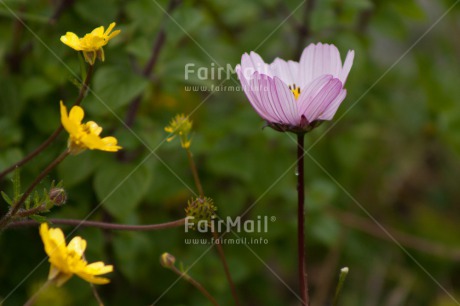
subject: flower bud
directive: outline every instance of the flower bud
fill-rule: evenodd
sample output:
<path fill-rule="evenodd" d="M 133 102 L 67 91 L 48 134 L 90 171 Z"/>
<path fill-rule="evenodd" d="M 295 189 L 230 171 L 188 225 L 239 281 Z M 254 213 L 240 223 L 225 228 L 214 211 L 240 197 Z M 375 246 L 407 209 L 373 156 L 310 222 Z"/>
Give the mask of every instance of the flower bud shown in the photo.
<path fill-rule="evenodd" d="M 166 252 L 162 254 L 160 258 L 160 263 L 162 266 L 166 268 L 170 268 L 174 266 L 176 260 L 174 256 L 169 253 Z"/>
<path fill-rule="evenodd" d="M 193 222 L 194 222 L 191 226 L 192 230 L 195 226 L 193 225 L 199 222 L 203 220 L 207 221 L 208 226 L 215 217 L 215 212 L 217 211 L 217 207 L 214 204 L 212 199 L 207 197 L 199 197 L 189 201 L 186 209 L 185 210 L 187 217 L 193 217 Z"/>
<path fill-rule="evenodd" d="M 49 197 L 51 202 L 53 202 L 53 204 L 57 206 L 61 206 L 65 204 L 67 200 L 67 195 L 64 189 L 59 187 L 53 187 L 49 192 Z"/>

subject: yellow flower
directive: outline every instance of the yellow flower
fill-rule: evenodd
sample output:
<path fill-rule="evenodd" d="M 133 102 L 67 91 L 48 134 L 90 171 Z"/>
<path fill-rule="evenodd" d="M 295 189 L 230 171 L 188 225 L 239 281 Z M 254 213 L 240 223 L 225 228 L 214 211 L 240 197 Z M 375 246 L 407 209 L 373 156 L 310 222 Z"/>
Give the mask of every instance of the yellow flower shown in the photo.
<path fill-rule="evenodd" d="M 101 61 L 105 61 L 105 57 L 103 48 L 109 41 L 120 33 L 120 30 L 112 31 L 116 24 L 115 22 L 112 22 L 104 33 L 104 26 L 101 26 L 95 29 L 90 33 L 86 34 L 83 38 L 79 38 L 76 34 L 72 32 L 67 32 L 65 36 L 61 36 L 60 41 L 77 51 L 83 51 L 85 59 L 90 65 L 94 65 L 97 56 Z"/>
<path fill-rule="evenodd" d="M 101 261 L 89 264 L 84 258 L 84 252 L 86 248 L 86 241 L 78 236 L 72 239 L 67 246 L 63 232 L 58 228 L 49 228 L 47 223 L 42 223 L 40 227 L 40 235 L 44 244 L 45 251 L 49 257 L 49 261 L 51 265 L 48 279 L 56 283 L 57 287 L 63 284 L 75 274 L 88 282 L 95 284 L 106 284 L 110 282 L 110 279 L 96 276 L 108 273 L 113 271 L 113 265 L 106 265 Z"/>
<path fill-rule="evenodd" d="M 87 149 L 96 149 L 104 151 L 115 152 L 123 148 L 117 145 L 117 139 L 114 137 L 106 137 L 102 138 L 99 136 L 103 129 L 97 125 L 97 123 L 90 121 L 86 123 L 81 123 L 84 116 L 84 112 L 82 108 L 78 106 L 73 106 L 68 115 L 67 110 L 62 101 L 60 103 L 61 121 L 63 126 L 69 134 L 68 146 L 70 153 L 75 155 Z"/>
<path fill-rule="evenodd" d="M 170 137 L 166 140 L 169 142 L 179 135 L 181 142 L 181 146 L 186 149 L 190 147 L 192 141 L 188 139 L 188 135 L 192 128 L 192 121 L 189 120 L 189 118 L 182 114 L 177 115 L 171 120 L 170 125 L 165 127 L 165 131 L 174 135 Z"/>

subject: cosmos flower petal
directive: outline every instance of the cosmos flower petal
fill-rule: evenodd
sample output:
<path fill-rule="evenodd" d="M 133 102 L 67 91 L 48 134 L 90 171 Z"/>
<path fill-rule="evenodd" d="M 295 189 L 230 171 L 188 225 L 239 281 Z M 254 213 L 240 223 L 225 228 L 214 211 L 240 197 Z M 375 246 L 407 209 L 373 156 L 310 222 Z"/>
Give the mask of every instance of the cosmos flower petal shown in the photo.
<path fill-rule="evenodd" d="M 264 107 L 262 107 L 260 99 L 260 95 L 256 94 L 259 92 L 258 89 L 254 90 L 255 85 L 251 86 L 250 85 L 247 80 L 242 73 L 241 65 L 237 65 L 235 69 L 236 72 L 241 83 L 242 88 L 247 97 L 254 109 L 262 118 L 266 120 L 270 120 L 270 116 L 267 113 Z"/>
<path fill-rule="evenodd" d="M 242 72 L 246 79 L 249 80 L 257 70 L 260 74 L 264 74 L 270 76 L 272 76 L 271 69 L 270 71 L 270 66 L 264 62 L 262 58 L 256 53 L 252 51 L 248 54 L 246 53 L 242 55 L 241 66 Z"/>
<path fill-rule="evenodd" d="M 330 104 L 323 112 L 319 117 L 320 120 L 332 120 L 338 108 L 342 102 L 345 98 L 347 93 L 346 89 L 342 89 L 337 97 Z"/>
<path fill-rule="evenodd" d="M 298 86 L 302 87 L 302 84 L 298 84 L 299 76 L 298 77 L 299 71 L 299 64 L 295 62 L 291 61 L 287 62 L 277 57 L 271 65 L 270 64 L 270 69 L 274 75 L 279 77 L 285 84 L 290 85 L 296 84 Z"/>
<path fill-rule="evenodd" d="M 337 78 L 342 67 L 340 54 L 336 47 L 333 45 L 319 43 L 317 44 L 311 44 L 305 48 L 301 56 L 300 63 L 300 79 L 305 85 L 323 74 L 330 74 Z"/>
<path fill-rule="evenodd" d="M 311 44 L 304 49 L 299 62 L 287 61 L 277 58 L 268 66 L 256 52 L 242 54 L 241 64 L 236 66 L 236 71 L 243 87 L 244 92 L 255 110 L 262 118 L 268 121 L 269 126 L 279 131 L 307 132 L 319 125 L 314 121 L 323 120 L 331 120 L 347 93 L 343 87 L 352 66 L 354 57 L 354 51 L 349 51 L 343 65 L 338 49 L 334 45 L 318 43 Z"/>
<path fill-rule="evenodd" d="M 277 107 L 286 119 L 291 125 L 296 125 L 300 123 L 300 117 L 298 113 L 298 109 L 296 101 L 291 91 L 285 83 L 278 77 L 274 77 L 272 81 L 272 88 L 271 92 L 276 94 L 276 98 L 274 98 L 274 103 L 278 103 Z"/>
<path fill-rule="evenodd" d="M 323 113 L 324 110 L 328 107 L 330 103 L 334 101 L 339 94 L 342 88 L 342 83 L 337 79 L 333 78 L 325 85 L 315 97 L 311 100 L 306 109 L 304 115 L 310 123 L 318 119 L 319 115 Z"/>
<path fill-rule="evenodd" d="M 345 83 L 347 78 L 353 64 L 354 56 L 354 52 L 355 51 L 351 50 L 349 52 L 348 50 L 347 56 L 344 63 L 343 67 L 340 72 L 339 74 L 339 78 L 344 86 Z"/>
<path fill-rule="evenodd" d="M 271 88 L 270 84 L 268 80 L 269 76 L 255 72 L 250 82 L 251 91 L 255 96 L 261 108 L 264 115 L 265 115 L 265 119 L 271 122 L 283 122 L 271 98 Z"/>
<path fill-rule="evenodd" d="M 299 114 L 305 114 L 312 100 L 323 88 L 333 77 L 332 75 L 323 75 L 310 82 L 308 85 L 301 89 L 301 93 L 297 101 L 299 105 Z"/>

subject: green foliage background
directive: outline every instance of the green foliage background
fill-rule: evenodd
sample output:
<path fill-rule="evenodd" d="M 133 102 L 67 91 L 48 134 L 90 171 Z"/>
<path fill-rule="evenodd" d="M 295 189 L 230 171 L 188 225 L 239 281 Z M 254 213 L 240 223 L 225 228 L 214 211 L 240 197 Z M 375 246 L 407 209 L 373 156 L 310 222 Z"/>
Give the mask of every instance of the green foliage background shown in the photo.
<path fill-rule="evenodd" d="M 195 189 L 186 156 L 177 142 L 166 143 L 163 128 L 176 113 L 190 113 L 194 124 L 192 148 L 207 196 L 214 198 L 220 217 L 236 216 L 251 208 L 245 218 L 254 219 L 259 215 L 276 217 L 267 234 L 251 234 L 268 239 L 268 245 L 224 246 L 243 305 L 295 305 L 299 303 L 288 287 L 297 292 L 296 241 L 295 144 L 290 136 L 266 128 L 241 91 L 186 91 L 186 85 L 221 85 L 239 88 L 237 78 L 202 81 L 195 75 L 185 81 L 184 68 L 188 62 L 200 67 L 236 66 L 244 52 L 255 50 L 268 62 L 276 57 L 296 59 L 306 44 L 319 41 L 336 44 L 344 57 L 347 50 L 355 50 L 355 62 L 347 83 L 348 95 L 332 122 L 326 123 L 305 137 L 312 158 L 306 158 L 308 273 L 314 305 L 329 305 L 341 266 L 348 266 L 351 270 L 341 297 L 341 305 L 422 305 L 447 306 L 460 304 L 460 234 L 459 216 L 460 92 L 460 6 L 457 1 L 413 0 L 338 0 L 310 1 L 286 0 L 183 1 L 169 14 L 164 14 L 169 2 L 162 0 L 67 1 L 55 23 L 48 22 L 61 2 L 13 0 L 0 2 L 0 113 L 0 169 L 7 167 L 38 146 L 59 124 L 59 99 L 70 105 L 78 93 L 75 76 L 81 76 L 81 64 L 77 53 L 58 41 L 67 30 L 81 35 L 115 20 L 122 33 L 105 47 L 106 61 L 97 65 L 90 93 L 83 103 L 87 119 L 96 121 L 105 128 L 104 135 L 114 134 L 126 151 L 123 161 L 118 154 L 91 151 L 67 159 L 38 188 L 46 188 L 52 180 L 62 180 L 70 198 L 65 206 L 53 210 L 49 217 L 84 218 L 134 224 L 164 222 L 184 217 L 184 207 Z M 232 305 L 230 292 L 216 251 L 204 245 L 185 245 L 184 238 L 208 238 L 201 233 L 188 234 L 179 228 L 152 232 L 126 232 L 79 229 L 76 233 L 88 240 L 88 261 L 102 260 L 115 265 L 111 284 L 98 287 L 106 305 L 195 305 L 206 305 L 207 301 L 193 287 L 159 265 L 159 255 L 170 251 L 203 284 L 222 305 Z M 48 265 L 36 227 L 6 230 L 0 237 L 0 298 L 7 305 L 21 305 L 47 278 Z M 75 277 L 61 288 L 44 291 L 36 305 L 96 305 L 88 284 Z M 22 168 L 23 187 L 29 182 L 66 147 L 66 135 L 61 135 L 46 152 Z M 152 45 L 163 26 L 167 35 L 150 78 L 140 73 L 152 54 Z M 122 124 L 133 98 L 142 95 L 140 110 L 131 129 Z M 8 179 L 0 183 L 0 189 L 10 193 L 12 185 Z M 0 212 L 4 213 L 8 206 L 1 200 Z M 70 235 L 72 227 L 62 227 Z"/>

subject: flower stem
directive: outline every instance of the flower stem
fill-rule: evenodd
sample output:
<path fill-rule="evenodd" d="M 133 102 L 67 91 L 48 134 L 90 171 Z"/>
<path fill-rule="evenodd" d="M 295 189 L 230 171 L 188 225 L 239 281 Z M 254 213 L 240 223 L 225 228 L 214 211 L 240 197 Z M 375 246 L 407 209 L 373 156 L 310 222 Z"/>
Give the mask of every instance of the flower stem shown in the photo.
<path fill-rule="evenodd" d="M 1 172 L 0 173 L 0 181 L 9 173 L 15 169 L 25 164 L 34 158 L 38 155 L 52 143 L 59 135 L 63 129 L 62 123 L 58 128 L 40 145 L 33 151 L 21 160 Z M 89 84 L 93 74 L 94 66 L 89 65 L 86 76 L 85 80 L 80 89 L 79 94 L 73 106 L 80 105 L 87 92 Z"/>
<path fill-rule="evenodd" d="M 93 295 L 95 298 L 99 306 L 104 306 L 104 304 L 99 294 L 95 285 L 91 283 L 90 284 L 92 291 Z"/>
<path fill-rule="evenodd" d="M 57 219 L 51 218 L 47 220 L 53 224 L 68 225 L 82 227 L 91 227 L 110 230 L 133 231 L 148 231 L 159 230 L 177 227 L 181 226 L 185 224 L 185 219 L 181 219 L 169 222 L 161 223 L 157 224 L 137 225 L 131 225 L 110 223 L 106 222 L 90 221 L 74 219 Z M 32 220 L 26 220 L 22 221 L 17 221 L 10 223 L 9 227 L 12 228 L 28 226 L 33 226 L 39 224 L 39 222 Z"/>
<path fill-rule="evenodd" d="M 305 236 L 304 223 L 305 215 L 304 206 L 305 200 L 304 177 L 304 134 L 297 134 L 297 176 L 298 180 L 297 184 L 298 200 L 298 270 L 300 294 L 302 301 L 302 305 L 309 306 L 309 298 L 307 276 L 305 264 Z"/>
<path fill-rule="evenodd" d="M 36 187 L 48 173 L 69 155 L 69 151 L 67 149 L 62 153 L 52 162 L 39 174 L 28 188 L 22 195 L 20 199 L 15 203 L 7 213 L 0 221 L 0 230 L 6 226 L 16 214 L 26 200 Z"/>
<path fill-rule="evenodd" d="M 238 296 L 235 285 L 234 285 L 226 259 L 223 249 L 222 245 L 221 244 L 217 242 L 215 244 L 217 248 L 219 256 L 223 265 L 226 277 L 230 285 L 232 295 L 236 305 L 241 305 Z M 216 231 L 212 231 L 215 241 L 219 240 L 219 236 L 217 232 Z"/>
<path fill-rule="evenodd" d="M 212 295 L 198 282 L 184 272 L 182 272 L 174 266 L 171 266 L 170 269 L 179 276 L 186 280 L 202 293 L 213 305 L 218 306 L 220 306 L 219 305 Z"/>
<path fill-rule="evenodd" d="M 31 296 L 24 304 L 24 306 L 31 306 L 35 304 L 36 300 L 38 297 L 39 293 L 47 288 L 52 282 L 52 281 L 48 279 L 40 288 L 40 289 Z"/>
<path fill-rule="evenodd" d="M 237 293 L 236 288 L 232 279 L 228 266 L 223 248 L 220 243 L 216 243 L 218 254 L 224 268 L 225 274 L 228 282 L 230 286 L 231 291 L 235 304 L 239 306 L 240 302 Z M 199 193 L 201 198 L 205 198 L 203 189 L 193 157 L 191 151 L 189 147 L 186 148 L 187 155 L 192 173 L 194 178 L 195 184 Z M 215 240 L 219 239 L 218 232 L 212 231 Z"/>
<path fill-rule="evenodd" d="M 187 155 L 191 170 L 194 180 L 196 186 L 200 197 L 204 198 L 204 193 L 198 173 L 195 162 L 194 162 L 192 154 L 190 148 L 186 148 Z"/>

